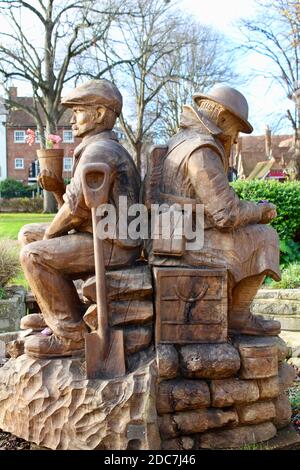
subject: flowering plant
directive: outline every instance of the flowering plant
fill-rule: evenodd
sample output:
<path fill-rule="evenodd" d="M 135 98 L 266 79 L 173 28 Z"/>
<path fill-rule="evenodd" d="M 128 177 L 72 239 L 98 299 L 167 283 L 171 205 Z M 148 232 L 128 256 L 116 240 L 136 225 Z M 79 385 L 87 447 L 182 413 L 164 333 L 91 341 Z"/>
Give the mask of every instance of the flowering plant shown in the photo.
<path fill-rule="evenodd" d="M 59 148 L 59 144 L 62 140 L 60 136 L 52 134 L 47 134 L 46 137 L 46 148 L 49 149 L 55 148 Z M 35 133 L 36 132 L 31 129 L 27 129 L 26 134 L 27 134 L 26 141 L 30 146 L 34 144 L 35 142 Z"/>
<path fill-rule="evenodd" d="M 62 140 L 60 136 L 52 134 L 48 134 L 46 137 L 46 148 L 51 148 L 49 149 L 55 148 L 59 148 L 59 144 L 61 141 Z"/>

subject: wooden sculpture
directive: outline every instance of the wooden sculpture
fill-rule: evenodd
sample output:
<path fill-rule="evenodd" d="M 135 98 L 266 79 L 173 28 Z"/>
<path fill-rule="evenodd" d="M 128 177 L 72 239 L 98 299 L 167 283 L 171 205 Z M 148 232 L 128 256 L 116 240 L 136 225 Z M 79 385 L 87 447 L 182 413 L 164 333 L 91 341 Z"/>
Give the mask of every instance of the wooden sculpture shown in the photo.
<path fill-rule="evenodd" d="M 100 205 L 108 202 L 112 175 L 110 167 L 104 163 L 91 163 L 85 165 L 82 170 L 82 175 L 83 193 L 87 207 L 91 209 L 92 215 L 94 247 L 95 265 L 96 289 L 97 313 L 97 329 L 85 335 L 85 352 L 87 375 L 87 379 L 106 378 L 113 378 L 117 376 L 125 374 L 125 367 L 123 334 L 122 330 L 115 330 L 109 327 L 107 299 L 106 288 L 103 240 L 97 236 L 97 219 L 96 210 Z"/>
<path fill-rule="evenodd" d="M 257 204 L 240 200 L 230 187 L 227 178 L 228 162 L 231 148 L 239 132 L 251 133 L 252 128 L 248 121 L 248 106 L 244 96 L 232 88 L 221 86 L 204 95 L 199 93 L 194 96 L 196 107 L 185 106 L 177 134 L 166 145 L 155 148 L 150 157 L 148 173 L 143 188 L 146 219 L 152 217 L 152 204 L 167 206 L 155 215 L 155 231 L 145 243 L 143 252 L 141 237 L 117 236 L 99 237 L 97 207 L 107 202 L 119 212 L 119 196 L 126 196 L 128 205 L 139 202 L 140 179 L 132 159 L 119 143 L 111 130 L 122 107 L 122 97 L 114 85 L 104 80 L 92 81 L 78 87 L 63 100 L 63 105 L 73 108 L 73 133 L 84 140 L 75 150 L 73 176 L 69 186 L 58 190 L 52 175 L 45 172 L 39 177 L 44 187 L 56 189 L 56 196 L 64 202 L 50 226 L 38 225 L 25 226 L 20 233 L 22 267 L 42 313 L 27 315 L 21 322 L 25 339 L 25 349 L 8 347 L 17 357 L 8 361 L 0 371 L 0 428 L 50 449 L 148 449 L 185 450 L 209 448 L 236 448 L 264 441 L 272 448 L 276 447 L 276 435 L 290 423 L 291 409 L 285 392 L 294 379 L 294 369 L 284 361 L 288 352 L 284 341 L 278 338 L 280 323 L 251 315 L 250 305 L 266 274 L 280 279 L 278 235 L 268 224 L 276 215 L 276 206 L 266 202 Z M 183 213 L 187 204 L 190 208 L 191 220 L 197 229 L 198 205 L 203 209 L 203 245 L 191 250 L 185 237 L 178 238 L 174 212 L 169 238 L 165 239 L 164 215 L 175 205 L 176 216 Z M 289 428 L 283 439 L 287 446 L 297 441 Z M 73 282 L 74 278 L 84 280 L 80 295 Z M 116 234 L 124 214 L 116 218 Z M 126 212 L 127 227 L 133 219 Z"/>

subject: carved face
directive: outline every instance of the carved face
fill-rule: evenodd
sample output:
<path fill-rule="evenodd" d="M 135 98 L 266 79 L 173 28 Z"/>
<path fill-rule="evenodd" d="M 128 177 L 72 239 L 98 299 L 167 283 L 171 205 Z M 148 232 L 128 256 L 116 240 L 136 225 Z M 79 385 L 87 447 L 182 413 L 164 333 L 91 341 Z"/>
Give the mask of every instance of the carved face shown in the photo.
<path fill-rule="evenodd" d="M 101 107 L 97 108 L 89 107 L 79 106 L 73 108 L 73 114 L 71 119 L 72 129 L 73 133 L 75 137 L 83 137 L 90 133 L 100 125 L 103 118 L 104 112 Z"/>

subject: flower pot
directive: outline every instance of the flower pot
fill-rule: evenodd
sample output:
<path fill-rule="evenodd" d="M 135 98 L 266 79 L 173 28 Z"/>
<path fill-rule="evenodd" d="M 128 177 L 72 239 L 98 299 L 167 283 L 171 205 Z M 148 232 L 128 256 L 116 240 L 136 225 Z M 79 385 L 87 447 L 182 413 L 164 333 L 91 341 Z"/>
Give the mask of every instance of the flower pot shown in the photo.
<path fill-rule="evenodd" d="M 37 149 L 37 154 L 40 166 L 40 172 L 47 170 L 55 174 L 58 178 L 62 178 L 63 169 L 63 165 L 64 149 Z"/>

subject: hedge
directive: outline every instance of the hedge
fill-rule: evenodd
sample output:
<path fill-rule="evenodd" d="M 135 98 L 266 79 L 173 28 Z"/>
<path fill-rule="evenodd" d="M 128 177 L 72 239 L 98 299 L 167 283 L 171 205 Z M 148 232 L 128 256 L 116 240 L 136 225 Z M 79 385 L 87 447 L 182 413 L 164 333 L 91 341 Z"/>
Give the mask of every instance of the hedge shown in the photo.
<path fill-rule="evenodd" d="M 277 206 L 278 217 L 273 220 L 271 224 L 277 231 L 281 240 L 283 241 L 294 240 L 297 234 L 300 230 L 300 181 L 282 183 L 273 180 L 269 181 L 259 180 L 253 180 L 249 181 L 245 180 L 239 180 L 231 184 L 232 186 L 240 198 L 246 200 L 251 200 L 257 202 L 261 200 L 267 200 Z"/>
<path fill-rule="evenodd" d="M 43 210 L 43 197 L 29 198 L 25 197 L 23 198 L 0 199 L 0 212 L 7 213 L 21 212 L 22 213 L 41 213 Z"/>
<path fill-rule="evenodd" d="M 17 180 L 11 179 L 7 179 L 0 182 L 0 197 L 5 199 L 16 198 L 31 197 L 32 195 L 32 191 L 36 191 L 37 186 L 35 185 L 26 185 L 21 182 Z"/>

